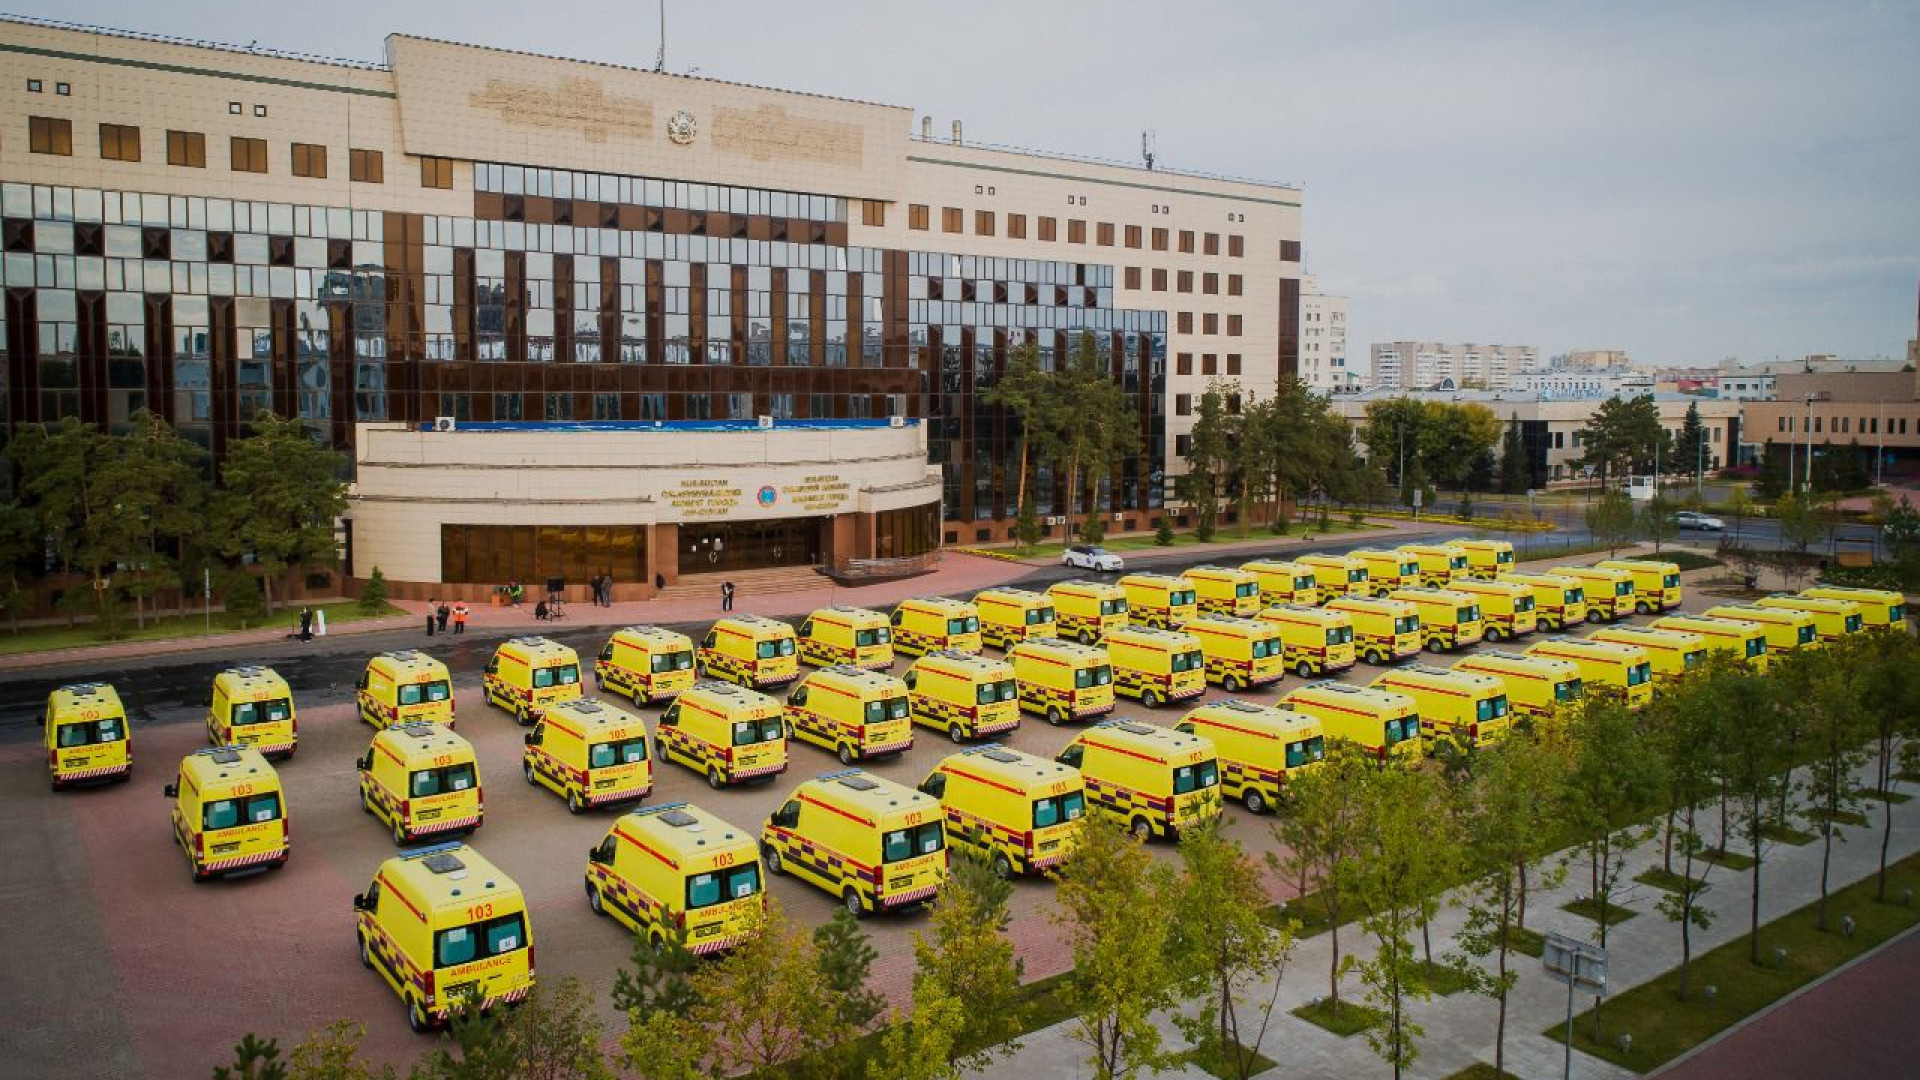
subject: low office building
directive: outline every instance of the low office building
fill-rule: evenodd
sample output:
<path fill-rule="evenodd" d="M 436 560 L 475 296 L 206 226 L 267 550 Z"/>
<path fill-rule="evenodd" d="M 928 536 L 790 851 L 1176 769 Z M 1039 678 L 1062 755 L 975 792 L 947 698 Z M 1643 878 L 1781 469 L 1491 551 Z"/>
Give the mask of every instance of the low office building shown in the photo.
<path fill-rule="evenodd" d="M 1802 447 L 1857 446 L 1880 457 L 1881 468 L 1907 473 L 1920 461 L 1920 374 L 1912 370 L 1828 370 L 1809 372 L 1783 372 L 1775 376 L 1775 400 L 1746 402 L 1748 456 L 1756 458 L 1767 442 L 1778 443 L 1783 453 L 1789 444 Z"/>

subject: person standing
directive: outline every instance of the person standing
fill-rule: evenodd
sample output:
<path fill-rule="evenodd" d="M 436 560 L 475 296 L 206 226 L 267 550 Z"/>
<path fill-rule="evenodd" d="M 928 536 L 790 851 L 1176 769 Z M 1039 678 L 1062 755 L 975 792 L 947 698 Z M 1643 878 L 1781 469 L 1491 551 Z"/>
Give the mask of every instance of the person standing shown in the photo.
<path fill-rule="evenodd" d="M 428 637 L 433 637 L 436 627 L 436 610 L 439 605 L 438 597 L 430 599 L 425 615 L 426 633 Z"/>
<path fill-rule="evenodd" d="M 726 580 L 721 587 L 722 611 L 733 611 L 735 587 L 733 582 Z"/>
<path fill-rule="evenodd" d="M 451 612 L 448 604 L 443 601 L 437 604 L 435 611 L 437 622 L 437 629 L 441 634 L 446 632 Z"/>
<path fill-rule="evenodd" d="M 300 638 L 303 642 L 312 640 L 313 614 L 311 607 L 303 607 L 299 616 Z"/>
<path fill-rule="evenodd" d="M 465 629 L 469 615 L 469 609 L 463 600 L 457 600 L 453 606 L 453 633 L 457 635 L 464 634 Z"/>

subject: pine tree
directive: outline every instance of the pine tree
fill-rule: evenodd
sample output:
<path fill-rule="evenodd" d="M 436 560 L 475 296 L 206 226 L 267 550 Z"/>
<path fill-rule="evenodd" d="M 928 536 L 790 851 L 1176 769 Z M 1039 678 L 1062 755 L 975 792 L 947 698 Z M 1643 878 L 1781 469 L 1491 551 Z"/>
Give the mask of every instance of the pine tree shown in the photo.
<path fill-rule="evenodd" d="M 1510 420 L 1503 439 L 1498 475 L 1499 490 L 1504 494 L 1519 495 L 1534 487 L 1532 466 L 1525 448 L 1520 422 L 1516 413 Z"/>
<path fill-rule="evenodd" d="M 387 584 L 382 569 L 376 565 L 363 585 L 357 601 L 358 610 L 363 614 L 370 616 L 377 615 L 386 608 L 388 599 Z"/>
<path fill-rule="evenodd" d="M 1157 546 L 1170 546 L 1174 543 L 1175 535 L 1171 523 L 1171 516 L 1163 513 L 1158 520 L 1155 535 L 1155 542 Z"/>
<path fill-rule="evenodd" d="M 1704 473 L 1709 465 L 1707 433 L 1696 402 L 1689 403 L 1676 444 L 1674 463 L 1675 471 Z"/>

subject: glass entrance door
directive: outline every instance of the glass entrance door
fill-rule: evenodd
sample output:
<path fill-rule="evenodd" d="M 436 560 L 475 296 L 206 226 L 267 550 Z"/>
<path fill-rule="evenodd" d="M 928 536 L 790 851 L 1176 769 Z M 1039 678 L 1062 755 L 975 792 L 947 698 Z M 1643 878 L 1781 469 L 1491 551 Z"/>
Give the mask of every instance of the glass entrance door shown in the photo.
<path fill-rule="evenodd" d="M 680 571 L 682 575 L 775 567 L 818 565 L 822 558 L 821 535 L 825 518 L 794 518 L 763 521 L 681 525 Z"/>

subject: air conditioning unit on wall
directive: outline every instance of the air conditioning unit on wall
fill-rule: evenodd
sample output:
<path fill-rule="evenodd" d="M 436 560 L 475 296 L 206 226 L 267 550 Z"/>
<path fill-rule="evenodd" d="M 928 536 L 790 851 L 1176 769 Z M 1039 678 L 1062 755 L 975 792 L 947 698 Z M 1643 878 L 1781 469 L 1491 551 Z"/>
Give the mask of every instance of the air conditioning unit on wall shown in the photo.
<path fill-rule="evenodd" d="M 757 417 L 759 429 L 768 430 L 774 428 L 774 418 L 769 415 L 761 415 Z"/>
<path fill-rule="evenodd" d="M 889 417 L 889 426 L 892 428 L 904 428 L 904 417 L 896 415 Z"/>
<path fill-rule="evenodd" d="M 437 432 L 451 432 L 456 430 L 457 426 L 456 418 L 451 416 L 441 416 L 435 418 L 433 424 L 433 430 Z"/>

